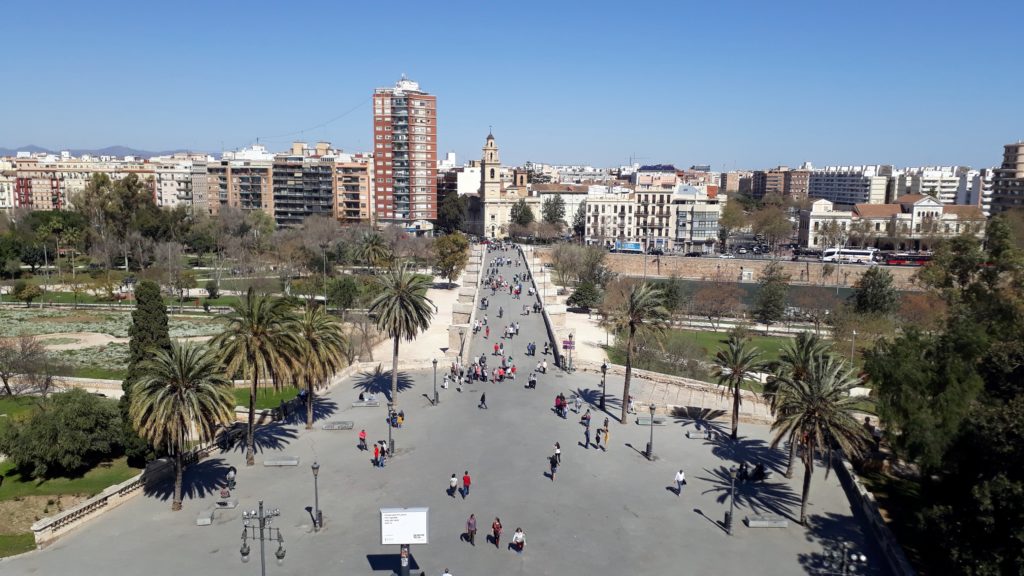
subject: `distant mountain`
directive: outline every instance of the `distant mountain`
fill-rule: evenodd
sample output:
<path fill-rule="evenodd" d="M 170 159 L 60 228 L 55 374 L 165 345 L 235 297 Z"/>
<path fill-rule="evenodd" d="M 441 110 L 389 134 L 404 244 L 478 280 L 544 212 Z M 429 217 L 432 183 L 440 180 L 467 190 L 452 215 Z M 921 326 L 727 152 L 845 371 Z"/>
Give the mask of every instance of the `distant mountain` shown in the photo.
<path fill-rule="evenodd" d="M 118 157 L 129 156 L 144 158 L 174 154 L 180 152 L 201 152 L 182 149 L 155 152 L 131 148 L 124 146 L 116 145 L 98 149 L 70 149 L 69 151 L 72 156 L 81 156 L 86 154 L 94 156 L 114 156 Z M 16 148 L 6 148 L 0 147 L 0 156 L 14 156 L 19 152 L 59 154 L 59 151 L 51 150 L 33 145 L 29 145 Z"/>

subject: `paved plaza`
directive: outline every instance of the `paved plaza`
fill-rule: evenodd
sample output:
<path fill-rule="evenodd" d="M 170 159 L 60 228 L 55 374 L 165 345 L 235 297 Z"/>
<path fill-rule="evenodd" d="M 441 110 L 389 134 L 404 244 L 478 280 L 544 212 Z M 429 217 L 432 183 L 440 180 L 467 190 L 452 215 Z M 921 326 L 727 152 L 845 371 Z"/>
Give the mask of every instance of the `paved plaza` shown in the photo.
<path fill-rule="evenodd" d="M 183 512 L 170 512 L 169 485 L 135 498 L 41 550 L 0 563 L 3 576 L 38 574 L 108 575 L 259 574 L 258 545 L 248 565 L 240 562 L 242 510 L 255 508 L 259 499 L 282 512 L 273 525 L 282 529 L 288 556 L 281 567 L 272 560 L 276 544 L 268 544 L 268 574 L 386 575 L 397 568 L 398 546 L 380 546 L 379 509 L 383 507 L 430 507 L 430 544 L 412 547 L 414 574 L 438 575 L 447 567 L 455 575 L 567 575 L 672 574 L 785 575 L 818 573 L 826 544 L 849 540 L 871 558 L 868 574 L 883 574 L 878 551 L 866 541 L 837 478 L 820 464 L 814 474 L 807 527 L 798 526 L 802 469 L 790 480 L 784 479 L 785 451 L 767 449 L 768 427 L 741 423 L 741 439 L 734 443 L 720 432 L 710 440 L 686 438 L 686 431 L 697 432 L 693 420 L 668 417 L 668 425 L 654 428 L 654 462 L 642 456 L 651 429 L 617 422 L 622 378 L 609 379 L 610 449 L 583 448 L 583 429 L 574 413 L 562 420 L 552 409 L 556 394 L 579 394 L 590 402 L 596 429 L 606 416 L 595 408 L 600 392 L 600 374 L 578 372 L 568 376 L 550 365 L 536 389 L 525 389 L 526 376 L 537 361 L 524 355 L 528 341 L 544 347 L 541 315 L 519 316 L 522 301 L 488 291 L 491 338 L 474 337 L 472 350 L 477 357 L 499 338 L 522 370 L 516 381 L 473 383 L 459 393 L 454 386 L 441 392 L 441 403 L 432 407 L 433 374 L 430 370 L 401 373 L 399 406 L 407 415 L 404 427 L 393 431 L 398 454 L 382 469 L 371 466 L 371 455 L 357 450 L 357 433 L 365 428 L 371 441 L 387 438 L 386 408 L 351 408 L 360 390 L 384 391 L 390 386 L 390 374 L 358 373 L 316 400 L 321 420 L 351 420 L 353 431 L 306 430 L 298 423 L 277 424 L 259 429 L 257 466 L 244 467 L 244 447 L 228 447 L 188 469 Z M 767 482 L 737 486 L 734 536 L 726 535 L 721 523 L 729 504 L 729 467 L 741 461 L 765 463 L 775 474 Z M 237 467 L 239 509 L 219 511 L 211 526 L 196 526 L 196 514 L 212 505 L 229 466 Z M 325 529 L 314 534 L 309 509 L 314 503 L 312 461 L 319 461 L 319 502 L 325 518 Z M 751 514 L 778 514 L 791 520 L 788 528 L 747 528 L 741 520 Z M 447 494 L 449 477 L 467 470 L 474 478 L 468 498 Z M 300 457 L 299 467 L 269 468 L 261 465 L 264 459 L 282 455 Z M 505 547 L 517 526 L 526 532 L 526 551 L 520 556 Z M 461 539 L 469 514 L 476 514 L 479 530 L 475 548 Z M 555 441 L 562 445 L 562 464 L 553 482 L 546 474 Z M 496 516 L 505 526 L 499 550 L 485 539 Z M 520 321 L 521 335 L 510 341 L 500 339 L 502 321 Z M 673 475 L 682 467 L 689 482 L 678 496 L 674 490 Z M 726 433 L 726 418 L 707 425 Z M 481 393 L 486 393 L 488 409 L 477 408 Z M 499 305 L 507 310 L 504 320 L 496 319 Z M 438 364 L 438 384 L 448 364 Z"/>

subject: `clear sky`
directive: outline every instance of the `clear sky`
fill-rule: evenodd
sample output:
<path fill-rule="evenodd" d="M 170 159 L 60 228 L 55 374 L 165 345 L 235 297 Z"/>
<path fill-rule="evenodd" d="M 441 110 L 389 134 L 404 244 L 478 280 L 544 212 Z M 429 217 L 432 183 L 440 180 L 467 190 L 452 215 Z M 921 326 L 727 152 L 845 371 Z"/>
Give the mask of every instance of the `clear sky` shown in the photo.
<path fill-rule="evenodd" d="M 533 1 L 302 1 L 123 2 L 46 0 L 5 3 L 0 34 L 7 54 L 0 72 L 0 147 L 36 145 L 57 149 L 122 145 L 151 150 L 186 148 L 213 152 L 240 147 L 260 139 L 273 150 L 285 149 L 292 139 L 325 139 L 348 151 L 369 150 L 372 125 L 370 99 L 373 88 L 392 85 L 403 72 L 439 98 L 439 151 L 456 151 L 460 161 L 477 158 L 491 124 L 506 164 L 534 161 L 618 166 L 634 155 L 641 163 L 711 164 L 715 170 L 800 164 L 995 165 L 1001 160 L 1002 145 L 1024 138 L 1024 55 L 1020 30 L 1024 1 L 889 0 L 590 2 Z"/>

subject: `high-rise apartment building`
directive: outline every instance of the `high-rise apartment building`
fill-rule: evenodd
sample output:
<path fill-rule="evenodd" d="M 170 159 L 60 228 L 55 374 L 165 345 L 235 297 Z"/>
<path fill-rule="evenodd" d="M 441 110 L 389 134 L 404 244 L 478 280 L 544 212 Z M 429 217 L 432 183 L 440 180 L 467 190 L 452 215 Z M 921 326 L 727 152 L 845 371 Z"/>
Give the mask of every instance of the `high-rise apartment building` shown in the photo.
<path fill-rule="evenodd" d="M 774 169 L 766 171 L 753 171 L 752 180 L 751 197 L 760 200 L 766 196 L 773 195 L 783 196 L 785 192 L 785 178 L 789 168 L 785 166 L 780 166 Z"/>
<path fill-rule="evenodd" d="M 958 187 L 956 195 L 956 204 L 978 206 L 986 217 L 990 216 L 994 181 L 994 170 L 987 168 L 979 170 L 969 170 L 960 174 Z"/>
<path fill-rule="evenodd" d="M 809 177 L 808 188 L 808 197 L 825 199 L 837 204 L 850 205 L 865 203 L 880 204 L 886 202 L 892 170 L 892 166 L 838 166 L 812 170 Z"/>
<path fill-rule="evenodd" d="M 208 201 L 211 214 L 217 214 L 221 206 L 229 206 L 239 208 L 244 211 L 263 210 L 269 217 L 274 215 L 274 200 L 272 192 L 272 178 L 274 155 L 268 152 L 264 146 L 256 145 L 236 152 L 224 152 L 220 161 L 208 165 Z"/>
<path fill-rule="evenodd" d="M 403 77 L 393 88 L 378 88 L 373 93 L 374 113 L 374 196 L 372 210 L 377 222 L 398 224 L 409 228 L 419 228 L 418 222 L 437 219 L 437 120 L 436 97 L 421 90 L 418 84 Z"/>
<path fill-rule="evenodd" d="M 995 170 L 992 188 L 992 203 L 991 210 L 995 213 L 1011 209 L 1024 209 L 1024 141 L 1018 141 L 1017 143 L 1005 145 L 1003 159 L 1001 166 Z"/>
<path fill-rule="evenodd" d="M 933 196 L 944 204 L 954 204 L 960 183 L 960 173 L 964 171 L 954 166 L 939 166 L 935 167 L 926 167 L 906 168 L 895 176 L 895 188 L 891 196 L 897 197 L 909 194 L 917 194 Z"/>
<path fill-rule="evenodd" d="M 784 176 L 784 195 L 788 197 L 799 199 L 806 198 L 808 194 L 810 177 L 810 169 L 805 169 L 801 168 L 787 171 Z"/>

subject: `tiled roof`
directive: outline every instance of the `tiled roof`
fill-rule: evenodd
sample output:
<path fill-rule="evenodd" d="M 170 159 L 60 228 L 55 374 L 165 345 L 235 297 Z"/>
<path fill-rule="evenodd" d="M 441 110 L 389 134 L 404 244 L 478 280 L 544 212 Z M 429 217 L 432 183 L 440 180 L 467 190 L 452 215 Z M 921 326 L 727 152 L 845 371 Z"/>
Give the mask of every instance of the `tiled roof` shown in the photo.
<path fill-rule="evenodd" d="M 897 204 L 871 204 L 863 203 L 854 205 L 854 210 L 860 217 L 873 218 L 877 218 L 886 217 L 902 213 L 901 205 Z"/>
<path fill-rule="evenodd" d="M 536 192 L 543 193 L 559 192 L 564 193 L 578 193 L 587 194 L 589 187 L 580 185 L 560 184 L 538 183 L 532 185 L 532 189 Z"/>
<path fill-rule="evenodd" d="M 984 214 L 979 207 L 971 205 L 947 205 L 943 207 L 943 214 L 954 214 L 963 219 L 984 219 Z"/>

